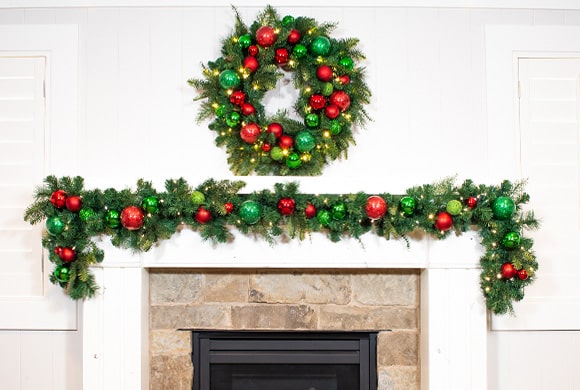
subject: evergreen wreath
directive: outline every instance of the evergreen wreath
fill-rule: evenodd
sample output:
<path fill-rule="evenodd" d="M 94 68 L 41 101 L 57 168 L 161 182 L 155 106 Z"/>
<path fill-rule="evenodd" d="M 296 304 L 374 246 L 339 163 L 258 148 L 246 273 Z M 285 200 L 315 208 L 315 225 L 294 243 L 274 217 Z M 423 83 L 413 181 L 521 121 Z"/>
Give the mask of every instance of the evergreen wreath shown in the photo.
<path fill-rule="evenodd" d="M 532 211 L 521 210 L 530 197 L 523 190 L 523 183 L 502 182 L 499 186 L 476 185 L 470 179 L 457 187 L 450 178 L 437 183 L 409 188 L 404 195 L 380 194 L 300 194 L 297 183 L 275 184 L 274 189 L 239 194 L 245 183 L 210 179 L 192 189 L 184 179 L 166 180 L 165 191 L 156 191 L 149 182 L 139 180 L 135 191 L 128 189 L 84 190 L 82 178 L 47 176 L 44 186 L 37 188 L 34 202 L 25 211 L 24 219 L 32 224 L 46 221 L 41 245 L 48 249 L 49 260 L 56 265 L 50 279 L 62 287 L 72 299 L 81 299 L 92 296 L 99 290 L 89 266 L 103 261 L 105 253 L 93 242 L 96 237 L 109 236 L 114 246 L 144 252 L 183 228 L 195 230 L 206 240 L 226 244 L 233 239 L 230 229 L 262 238 L 273 244 L 277 242 L 277 237 L 303 240 L 314 232 L 326 234 L 333 243 L 347 237 L 358 239 L 365 234 L 375 234 L 386 239 L 391 237 L 405 239 L 411 232 L 423 232 L 438 240 L 473 229 L 478 231 L 485 252 L 480 260 L 481 272 L 480 284 L 488 309 L 497 314 L 513 312 L 512 302 L 524 299 L 524 288 L 534 280 L 538 266 L 532 247 L 534 241 L 522 235 L 524 230 L 539 228 Z"/>
<path fill-rule="evenodd" d="M 364 80 L 364 68 L 355 64 L 365 57 L 357 47 L 359 40 L 354 38 L 336 39 L 329 35 L 336 25 L 332 23 L 317 23 L 313 18 L 285 16 L 281 20 L 274 8 L 267 6 L 249 27 L 244 24 L 235 8 L 236 21 L 234 33 L 224 39 L 220 58 L 203 65 L 203 78 L 187 80 L 199 93 L 196 100 L 203 100 L 197 118 L 199 122 L 212 118 L 209 129 L 216 132 L 215 145 L 225 146 L 231 171 L 239 175 L 319 175 L 326 164 L 338 158 L 347 157 L 347 147 L 354 142 L 353 125 L 363 126 L 369 118 L 363 106 L 370 101 L 371 93 Z M 263 100 L 266 92 L 274 89 L 278 80 L 284 76 L 282 69 L 292 73 L 293 86 L 300 92 L 293 108 L 301 120 L 290 119 L 288 110 L 280 110 L 271 117 L 266 115 Z"/>

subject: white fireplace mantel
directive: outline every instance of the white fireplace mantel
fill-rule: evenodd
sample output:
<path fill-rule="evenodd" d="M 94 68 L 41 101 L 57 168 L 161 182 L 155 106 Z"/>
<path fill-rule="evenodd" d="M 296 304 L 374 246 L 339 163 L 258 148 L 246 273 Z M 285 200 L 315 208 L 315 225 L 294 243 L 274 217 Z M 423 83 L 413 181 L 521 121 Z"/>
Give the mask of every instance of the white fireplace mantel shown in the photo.
<path fill-rule="evenodd" d="M 353 269 L 421 268 L 421 339 L 420 352 L 422 389 L 473 389 L 486 389 L 487 313 L 479 285 L 479 261 L 482 251 L 477 233 L 469 232 L 459 237 L 452 236 L 442 241 L 424 237 L 411 240 L 409 249 L 401 239 L 385 241 L 370 234 L 364 236 L 361 243 L 351 238 L 335 244 L 318 234 L 303 242 L 292 240 L 271 246 L 257 239 L 237 235 L 232 243 L 215 245 L 202 241 L 196 233 L 185 230 L 147 253 L 135 254 L 114 248 L 108 243 L 101 244 L 106 254 L 106 262 L 92 269 L 101 288 L 98 296 L 84 303 L 82 313 L 83 343 L 83 372 L 84 390 L 137 389 L 149 389 L 148 316 L 148 268 L 228 269 L 234 268 Z"/>

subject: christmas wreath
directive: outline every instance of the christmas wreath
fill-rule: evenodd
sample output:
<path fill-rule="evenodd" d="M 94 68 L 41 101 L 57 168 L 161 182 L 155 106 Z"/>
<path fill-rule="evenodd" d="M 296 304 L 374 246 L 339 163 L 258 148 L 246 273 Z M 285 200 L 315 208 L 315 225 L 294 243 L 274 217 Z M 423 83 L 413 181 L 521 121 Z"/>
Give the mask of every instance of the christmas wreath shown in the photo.
<path fill-rule="evenodd" d="M 285 16 L 281 20 L 275 10 L 269 5 L 249 27 L 244 24 L 236 10 L 235 32 L 223 40 L 220 58 L 203 66 L 203 79 L 188 79 L 189 84 L 199 91 L 198 100 L 203 100 L 198 116 L 198 121 L 212 119 L 208 129 L 216 132 L 216 145 L 226 147 L 230 168 L 235 174 L 246 175 L 253 173 L 261 175 L 319 175 L 325 164 L 341 157 L 346 157 L 348 145 L 354 144 L 353 125 L 365 125 L 369 118 L 363 107 L 369 103 L 371 94 L 364 80 L 364 69 L 356 64 L 365 57 L 357 48 L 358 39 L 337 39 L 329 36 L 336 24 L 327 23 L 319 24 L 313 18 Z M 284 72 L 291 72 L 294 87 L 300 92 L 293 108 L 301 120 L 291 119 L 289 110 L 279 110 L 273 117 L 266 114 L 263 100 L 267 91 L 273 90 L 278 80 L 284 76 Z"/>
<path fill-rule="evenodd" d="M 485 252 L 480 261 L 482 269 L 480 283 L 488 308 L 499 314 L 513 311 L 512 302 L 524 298 L 524 287 L 533 281 L 538 265 L 532 249 L 532 240 L 523 236 L 523 230 L 538 228 L 538 223 L 532 211 L 523 211 L 521 205 L 529 200 L 522 183 L 503 182 L 500 186 L 476 185 L 468 179 L 460 186 L 454 186 L 452 179 L 408 189 L 404 195 L 378 194 L 327 194 L 315 195 L 299 193 L 297 183 L 276 184 L 273 190 L 265 190 L 240 195 L 244 182 L 216 181 L 211 179 L 192 189 L 184 179 L 166 180 L 164 192 L 157 192 L 148 181 L 139 180 L 136 191 L 126 189 L 84 190 L 82 177 L 45 178 L 46 185 L 37 189 L 34 202 L 25 211 L 24 219 L 33 224 L 45 221 L 46 230 L 41 242 L 49 251 L 49 259 L 56 265 L 50 280 L 62 286 L 74 300 L 93 296 L 98 289 L 90 265 L 102 262 L 105 253 L 94 243 L 94 237 L 109 235 L 114 246 L 146 251 L 161 240 L 168 239 L 181 228 L 188 227 L 199 232 L 203 238 L 218 243 L 226 243 L 232 240 L 231 227 L 274 243 L 277 237 L 303 239 L 314 232 L 326 233 L 333 242 L 345 237 L 358 238 L 369 232 L 388 239 L 392 237 L 406 239 L 407 235 L 416 230 L 422 231 L 437 239 L 447 238 L 452 231 L 458 234 L 474 228 L 478 230 Z"/>

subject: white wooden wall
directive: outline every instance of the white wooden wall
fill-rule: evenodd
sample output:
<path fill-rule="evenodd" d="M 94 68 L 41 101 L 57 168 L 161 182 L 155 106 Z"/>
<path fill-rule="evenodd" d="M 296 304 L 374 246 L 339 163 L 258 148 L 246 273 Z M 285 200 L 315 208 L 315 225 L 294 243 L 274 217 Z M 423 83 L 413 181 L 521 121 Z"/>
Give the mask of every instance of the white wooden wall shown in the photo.
<path fill-rule="evenodd" d="M 580 11 L 516 9 L 408 8 L 367 7 L 362 8 L 321 6 L 317 7 L 277 7 L 281 15 L 310 16 L 320 21 L 339 22 L 335 35 L 361 38 L 361 48 L 367 55 L 368 82 L 373 92 L 373 103 L 368 111 L 375 121 L 357 135 L 357 146 L 349 151 L 349 159 L 326 169 L 323 182 L 334 182 L 337 190 L 366 190 L 400 191 L 410 186 L 434 181 L 446 176 L 458 174 L 458 179 L 471 178 L 478 182 L 497 182 L 505 178 L 502 172 L 489 172 L 490 160 L 496 156 L 488 153 L 487 130 L 485 60 L 485 24 L 528 25 L 580 25 Z M 215 59 L 219 55 L 220 40 L 233 26 L 233 17 L 229 4 L 217 7 L 95 8 L 0 8 L 0 24 L 75 24 L 79 26 L 79 75 L 78 146 L 70 152 L 78 155 L 78 171 L 57 173 L 84 176 L 88 186 L 112 186 L 121 188 L 133 184 L 140 176 L 161 185 L 166 178 L 183 176 L 194 184 L 209 177 L 230 178 L 223 151 L 213 147 L 213 134 L 202 124 L 195 124 L 196 106 L 192 100 L 194 93 L 186 84 L 187 78 L 200 76 L 200 63 Z M 542 378 L 559 377 L 561 390 L 580 386 L 580 379 L 569 366 L 580 359 L 578 332 L 556 333 L 500 332 L 490 336 L 490 388 L 502 390 L 517 388 L 542 389 Z M 0 388 L 10 390 L 37 389 L 81 389 L 79 335 L 75 332 L 17 332 L 0 332 Z M 240 12 L 250 24 L 259 8 L 240 7 Z M 271 185 L 273 178 L 251 178 L 253 182 Z M 36 380 L 46 378 L 41 387 Z"/>

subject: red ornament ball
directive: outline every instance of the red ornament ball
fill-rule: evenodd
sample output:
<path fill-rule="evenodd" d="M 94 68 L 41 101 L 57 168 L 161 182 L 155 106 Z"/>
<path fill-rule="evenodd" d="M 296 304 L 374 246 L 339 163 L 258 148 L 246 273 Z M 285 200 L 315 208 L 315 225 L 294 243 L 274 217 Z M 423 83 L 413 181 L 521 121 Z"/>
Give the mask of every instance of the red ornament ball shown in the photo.
<path fill-rule="evenodd" d="M 255 57 L 250 55 L 250 56 L 244 58 L 243 63 L 243 67 L 253 73 L 257 70 L 259 66 L 259 62 L 258 61 Z"/>
<path fill-rule="evenodd" d="M 315 94 L 310 97 L 309 102 L 310 107 L 315 110 L 320 110 L 326 106 L 326 99 L 323 95 L 317 94 Z"/>
<path fill-rule="evenodd" d="M 267 143 L 262 144 L 262 148 L 261 146 L 262 151 L 267 152 L 269 152 L 271 149 L 271 145 Z"/>
<path fill-rule="evenodd" d="M 511 279 L 512 277 L 516 276 L 517 272 L 517 271 L 513 264 L 508 262 L 502 264 L 501 269 L 501 273 L 503 277 L 507 279 Z"/>
<path fill-rule="evenodd" d="M 288 149 L 292 148 L 293 144 L 293 139 L 291 136 L 287 135 L 282 135 L 279 140 L 279 144 L 280 148 L 284 149 Z"/>
<path fill-rule="evenodd" d="M 283 132 L 283 127 L 278 123 L 270 123 L 267 127 L 267 132 L 270 133 L 274 134 L 275 138 L 279 138 L 282 136 Z"/>
<path fill-rule="evenodd" d="M 254 45 L 252 45 L 248 47 L 248 54 L 251 56 L 256 56 L 259 52 L 259 50 L 258 46 Z"/>
<path fill-rule="evenodd" d="M 61 251 L 62 251 L 62 247 L 58 246 L 56 248 L 55 246 L 54 252 L 56 255 L 60 255 Z"/>
<path fill-rule="evenodd" d="M 261 26 L 256 32 L 256 41 L 260 46 L 265 47 L 269 47 L 273 45 L 277 39 L 277 35 L 275 31 L 272 27 L 268 26 Z"/>
<path fill-rule="evenodd" d="M 333 72 L 331 67 L 327 65 L 321 65 L 317 68 L 316 75 L 319 80 L 324 82 L 328 82 L 332 80 Z"/>
<path fill-rule="evenodd" d="M 342 91 L 335 91 L 330 95 L 329 99 L 331 103 L 337 106 L 340 110 L 342 112 L 348 109 L 350 105 L 350 98 L 348 94 L 346 92 Z"/>
<path fill-rule="evenodd" d="M 137 230 L 141 228 L 143 224 L 144 220 L 144 213 L 142 209 L 136 206 L 129 206 L 122 210 L 120 218 L 121 219 L 121 223 L 126 229 L 131 230 Z"/>
<path fill-rule="evenodd" d="M 477 206 L 478 200 L 476 197 L 471 196 L 466 200 L 466 204 L 470 209 L 474 209 Z"/>
<path fill-rule="evenodd" d="M 524 280 L 528 279 L 528 275 L 527 271 L 523 268 L 517 271 L 517 275 L 520 280 Z"/>
<path fill-rule="evenodd" d="M 82 208 L 82 198 L 79 196 L 74 195 L 66 198 L 65 204 L 67 209 L 68 210 L 72 212 L 79 212 Z"/>
<path fill-rule="evenodd" d="M 256 111 L 254 106 L 252 104 L 248 103 L 245 103 L 241 105 L 241 113 L 245 116 L 247 116 L 255 114 Z"/>
<path fill-rule="evenodd" d="M 200 206 L 197 211 L 195 215 L 195 219 L 198 223 L 202 224 L 206 224 L 212 220 L 212 213 L 208 210 L 201 206 Z"/>
<path fill-rule="evenodd" d="M 77 255 L 75 251 L 71 248 L 67 247 L 62 247 L 58 254 L 61 259 L 65 262 L 71 262 L 75 260 Z"/>
<path fill-rule="evenodd" d="M 287 49 L 285 48 L 277 48 L 275 52 L 275 56 L 274 58 L 275 62 L 279 65 L 284 65 L 288 63 L 289 58 L 289 54 Z"/>
<path fill-rule="evenodd" d="M 289 34 L 287 40 L 288 43 L 293 44 L 300 42 L 301 36 L 300 32 L 296 29 L 292 29 Z"/>
<path fill-rule="evenodd" d="M 231 94 L 229 99 L 231 103 L 236 105 L 241 106 L 245 103 L 246 95 L 243 91 L 235 91 Z"/>
<path fill-rule="evenodd" d="M 224 204 L 224 208 L 226 212 L 226 214 L 230 214 L 234 210 L 234 206 L 232 202 L 227 202 Z"/>
<path fill-rule="evenodd" d="M 286 216 L 289 215 L 293 214 L 295 210 L 295 200 L 291 198 L 281 198 L 278 202 L 277 206 L 280 213 L 281 214 Z"/>
<path fill-rule="evenodd" d="M 337 118 L 340 114 L 340 109 L 334 104 L 329 104 L 325 109 L 325 114 L 329 119 L 333 119 Z"/>
<path fill-rule="evenodd" d="M 380 196 L 373 195 L 368 198 L 366 203 L 365 210 L 368 218 L 375 220 L 382 218 L 386 214 L 388 206 L 386 201 Z"/>
<path fill-rule="evenodd" d="M 453 220 L 451 215 L 445 211 L 442 211 L 437 214 L 435 221 L 435 226 L 438 230 L 445 231 L 449 230 L 452 226 L 453 224 Z"/>
<path fill-rule="evenodd" d="M 317 213 L 316 207 L 311 203 L 308 203 L 308 204 L 305 209 L 305 217 L 309 219 L 315 217 Z"/>
<path fill-rule="evenodd" d="M 67 196 L 67 193 L 63 190 L 60 189 L 55 191 L 51 194 L 50 201 L 53 206 L 59 209 L 61 209 L 66 206 L 65 205 Z"/>
<path fill-rule="evenodd" d="M 350 78 L 347 74 L 338 77 L 339 82 L 343 85 L 346 85 L 350 83 Z"/>
<path fill-rule="evenodd" d="M 257 124 L 252 122 L 243 126 L 240 131 L 240 136 L 244 142 L 251 144 L 255 143 L 257 140 L 261 132 L 260 128 Z"/>

